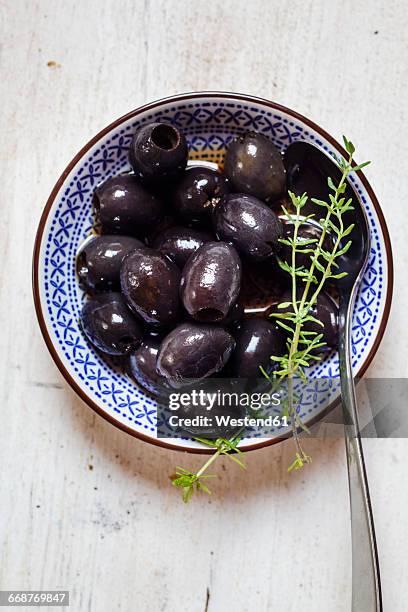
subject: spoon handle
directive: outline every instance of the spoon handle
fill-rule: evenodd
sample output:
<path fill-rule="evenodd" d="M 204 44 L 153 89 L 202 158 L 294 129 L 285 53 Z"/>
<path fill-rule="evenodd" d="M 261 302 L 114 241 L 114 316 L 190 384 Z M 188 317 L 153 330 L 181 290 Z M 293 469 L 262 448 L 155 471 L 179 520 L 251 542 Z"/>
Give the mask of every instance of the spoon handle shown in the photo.
<path fill-rule="evenodd" d="M 354 300 L 352 298 L 347 305 L 341 301 L 339 315 L 339 352 L 342 400 L 348 472 L 350 503 L 352 542 L 352 612 L 383 612 L 382 604 L 380 572 L 373 515 L 363 451 L 362 441 L 360 436 L 354 382 L 351 364 L 351 317 Z"/>

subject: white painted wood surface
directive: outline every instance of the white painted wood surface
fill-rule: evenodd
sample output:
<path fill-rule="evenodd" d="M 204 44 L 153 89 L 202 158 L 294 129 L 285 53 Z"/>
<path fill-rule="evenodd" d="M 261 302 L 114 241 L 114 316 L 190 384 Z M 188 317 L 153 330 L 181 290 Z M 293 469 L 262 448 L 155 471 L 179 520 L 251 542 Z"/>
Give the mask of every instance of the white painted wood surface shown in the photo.
<path fill-rule="evenodd" d="M 393 239 L 396 269 L 396 296 L 389 328 L 369 375 L 408 376 L 407 306 L 406 179 L 408 172 L 408 60 L 407 46 L 408 14 L 404 0 L 348 0 L 328 2 L 324 0 L 229 0 L 206 2 L 195 0 L 70 0 L 3 0 L 1 7 L 1 149 L 0 282 L 1 286 L 0 585 L 2 589 L 70 589 L 72 611 L 125 611 L 216 612 L 222 610 L 292 612 L 347 612 L 350 608 L 350 546 L 346 468 L 342 441 L 309 441 L 314 463 L 309 469 L 288 477 L 286 468 L 292 452 L 291 443 L 249 454 L 247 474 L 226 460 L 218 465 L 213 497 L 199 497 L 185 507 L 168 479 L 176 464 L 198 468 L 201 458 L 156 449 L 133 439 L 104 422 L 75 396 L 54 366 L 37 328 L 31 296 L 31 254 L 36 226 L 45 200 L 60 173 L 79 148 L 107 123 L 144 102 L 177 92 L 205 89 L 245 91 L 281 102 L 311 117 L 339 139 L 343 131 L 358 144 L 359 158 L 374 160 L 367 172 L 384 209 Z M 385 611 L 406 611 L 407 519 L 408 494 L 404 440 L 372 440 L 365 443 L 382 566 Z"/>

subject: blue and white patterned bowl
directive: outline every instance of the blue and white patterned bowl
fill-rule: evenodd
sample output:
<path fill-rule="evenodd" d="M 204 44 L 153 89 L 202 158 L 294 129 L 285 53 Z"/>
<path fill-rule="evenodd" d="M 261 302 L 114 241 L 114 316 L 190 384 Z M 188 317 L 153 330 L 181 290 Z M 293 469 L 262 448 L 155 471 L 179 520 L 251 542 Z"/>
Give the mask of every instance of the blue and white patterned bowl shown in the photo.
<path fill-rule="evenodd" d="M 83 399 L 104 418 L 132 435 L 161 446 L 203 453 L 203 448 L 193 440 L 157 438 L 155 401 L 141 390 L 126 375 L 107 364 L 86 341 L 78 325 L 79 315 L 84 298 L 75 274 L 75 253 L 93 225 L 92 194 L 96 185 L 107 178 L 128 169 L 128 146 L 137 127 L 153 121 L 169 121 L 184 131 L 189 144 L 190 157 L 216 162 L 221 161 L 227 144 L 235 134 L 251 130 L 265 133 L 281 150 L 295 140 L 306 140 L 330 153 L 345 154 L 339 144 L 318 126 L 299 114 L 269 101 L 240 94 L 202 92 L 176 96 L 148 104 L 117 120 L 102 131 L 79 152 L 59 179 L 48 200 L 40 222 L 35 244 L 33 268 L 34 297 L 39 323 L 47 345 L 57 365 L 68 382 Z M 373 358 L 386 326 L 392 294 L 392 256 L 387 228 L 377 200 L 364 175 L 360 172 L 351 179 L 366 209 L 370 224 L 372 239 L 371 256 L 354 310 L 352 341 L 354 374 L 361 376 Z M 327 394 L 312 388 L 310 397 L 305 398 L 300 410 L 305 422 L 316 420 L 327 407 Z M 338 358 L 333 353 L 323 362 L 312 368 L 311 377 L 326 378 L 338 394 L 337 384 L 332 384 L 338 375 Z M 240 445 L 249 450 L 282 440 L 282 431 L 276 430 L 268 440 L 249 436 Z"/>

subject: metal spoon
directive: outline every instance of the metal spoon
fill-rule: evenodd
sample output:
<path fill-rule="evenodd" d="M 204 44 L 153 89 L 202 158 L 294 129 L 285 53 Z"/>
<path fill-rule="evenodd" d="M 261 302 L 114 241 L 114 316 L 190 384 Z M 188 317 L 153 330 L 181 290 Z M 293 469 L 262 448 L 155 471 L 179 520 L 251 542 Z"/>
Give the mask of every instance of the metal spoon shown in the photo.
<path fill-rule="evenodd" d="M 339 352 L 341 387 L 350 498 L 352 541 L 352 612 L 382 612 L 382 604 L 380 574 L 373 515 L 359 425 L 351 359 L 351 336 L 352 314 L 356 297 L 366 266 L 370 250 L 370 234 L 365 209 L 348 181 L 345 197 L 353 199 L 354 210 L 346 214 L 345 224 L 356 223 L 351 236 L 352 246 L 345 256 L 338 260 L 339 271 L 346 271 L 348 275 L 338 280 L 339 302 Z M 327 177 L 331 177 L 336 185 L 340 181 L 341 172 L 333 160 L 318 148 L 305 142 L 295 142 L 287 148 L 284 157 L 288 175 L 289 188 L 298 195 L 307 192 L 309 199 L 308 207 L 311 211 L 315 206 L 311 201 L 312 197 L 327 200 L 328 196 Z"/>

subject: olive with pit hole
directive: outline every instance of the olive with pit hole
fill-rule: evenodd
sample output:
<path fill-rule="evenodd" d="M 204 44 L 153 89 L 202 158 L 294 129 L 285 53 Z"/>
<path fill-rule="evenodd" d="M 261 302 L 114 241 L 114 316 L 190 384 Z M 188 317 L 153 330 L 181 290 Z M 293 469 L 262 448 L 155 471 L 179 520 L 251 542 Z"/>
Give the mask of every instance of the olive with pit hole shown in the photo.
<path fill-rule="evenodd" d="M 180 285 L 180 293 L 183 304 L 189 315 L 200 322 L 218 322 L 223 320 L 238 297 L 241 283 L 241 263 L 238 255 L 234 247 L 224 242 L 209 242 L 200 247 L 188 260 L 183 270 Z"/>
<path fill-rule="evenodd" d="M 154 183 L 158 181 L 166 181 L 174 179 L 181 175 L 187 165 L 188 155 L 188 148 L 185 136 L 174 126 L 168 123 L 160 122 L 149 124 L 138 129 L 134 135 L 129 152 L 129 161 L 137 177 L 147 183 Z"/>

